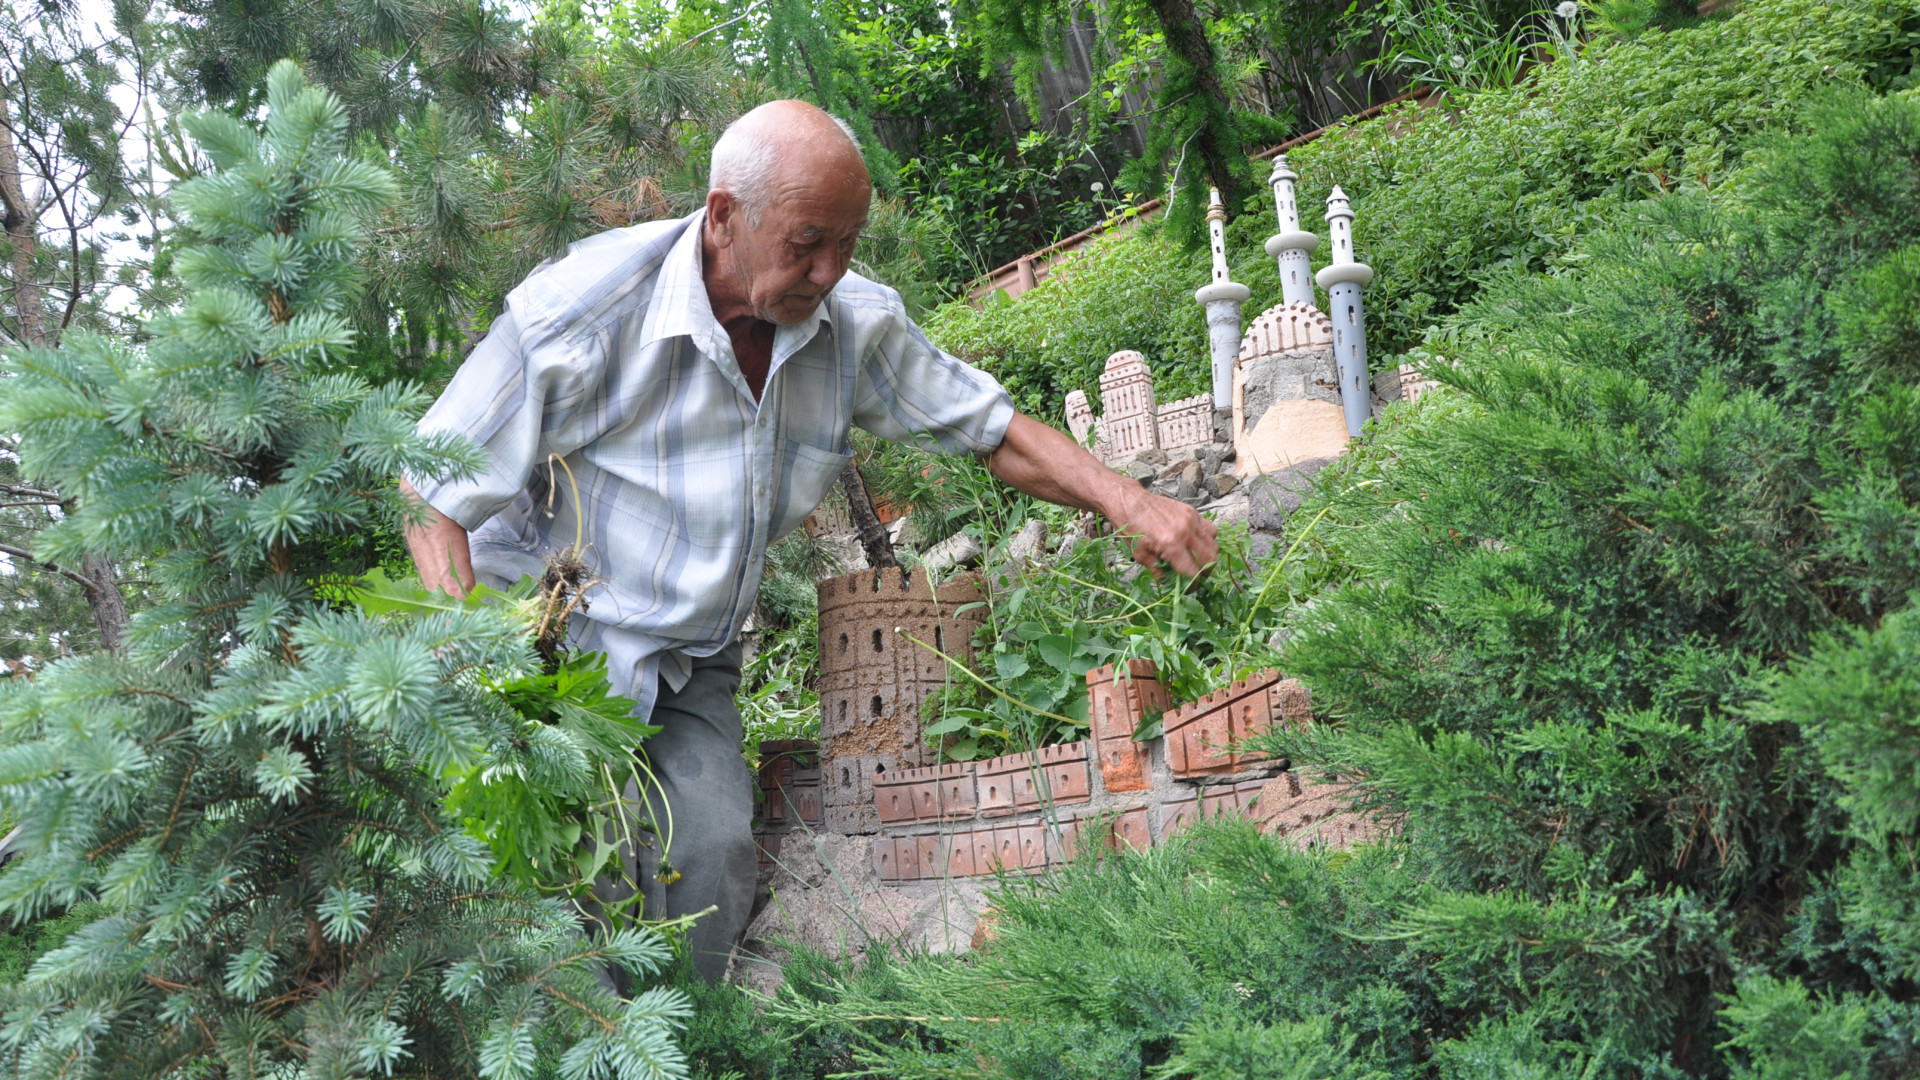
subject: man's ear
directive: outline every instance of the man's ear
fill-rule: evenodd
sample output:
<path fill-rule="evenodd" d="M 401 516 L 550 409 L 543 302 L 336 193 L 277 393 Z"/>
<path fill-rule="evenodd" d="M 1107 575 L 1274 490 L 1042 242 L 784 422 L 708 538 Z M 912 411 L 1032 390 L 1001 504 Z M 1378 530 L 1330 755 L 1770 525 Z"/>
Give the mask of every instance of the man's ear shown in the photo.
<path fill-rule="evenodd" d="M 739 205 L 729 192 L 721 190 L 709 190 L 706 201 L 707 220 L 710 231 L 709 236 L 716 248 L 729 248 L 734 238 L 734 229 Z"/>

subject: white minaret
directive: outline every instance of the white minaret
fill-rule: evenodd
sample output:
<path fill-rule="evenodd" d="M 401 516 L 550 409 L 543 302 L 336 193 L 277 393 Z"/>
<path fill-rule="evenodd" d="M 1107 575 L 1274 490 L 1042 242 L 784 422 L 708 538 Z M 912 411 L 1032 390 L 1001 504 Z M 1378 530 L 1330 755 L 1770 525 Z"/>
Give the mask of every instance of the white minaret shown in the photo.
<path fill-rule="evenodd" d="M 1224 225 L 1226 214 L 1217 189 L 1211 189 L 1211 200 L 1208 219 L 1213 262 L 1212 281 L 1195 292 L 1195 299 L 1205 308 L 1209 331 L 1212 371 L 1212 398 L 1215 411 L 1232 406 L 1233 377 L 1241 339 L 1241 304 L 1250 296 L 1247 286 L 1229 280 L 1224 243 Z"/>
<path fill-rule="evenodd" d="M 1277 260 L 1284 302 L 1314 305 L 1315 298 L 1309 255 L 1319 244 L 1319 236 L 1301 230 L 1294 183 L 1298 176 L 1290 167 L 1284 154 L 1276 159 L 1271 179 L 1280 231 L 1266 242 L 1266 251 Z"/>
<path fill-rule="evenodd" d="M 1328 198 L 1326 215 L 1331 241 L 1331 263 L 1317 273 L 1317 282 L 1328 291 L 1327 313 L 1333 326 L 1335 355 L 1346 421 L 1351 435 L 1357 437 L 1372 412 L 1361 291 L 1374 277 L 1370 266 L 1355 261 L 1352 240 L 1352 212 L 1344 192 L 1336 185 Z"/>

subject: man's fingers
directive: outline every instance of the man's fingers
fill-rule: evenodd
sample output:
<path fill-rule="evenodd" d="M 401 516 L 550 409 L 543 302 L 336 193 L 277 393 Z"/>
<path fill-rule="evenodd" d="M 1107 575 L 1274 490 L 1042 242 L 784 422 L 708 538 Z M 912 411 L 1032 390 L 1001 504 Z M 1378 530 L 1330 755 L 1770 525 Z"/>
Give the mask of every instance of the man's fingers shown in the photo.
<path fill-rule="evenodd" d="M 1218 558 L 1217 526 L 1201 516 L 1191 506 L 1160 496 L 1148 495 L 1133 520 L 1117 523 L 1119 534 L 1131 540 L 1133 560 L 1148 568 L 1158 579 L 1166 565 L 1187 577 L 1197 577 Z"/>

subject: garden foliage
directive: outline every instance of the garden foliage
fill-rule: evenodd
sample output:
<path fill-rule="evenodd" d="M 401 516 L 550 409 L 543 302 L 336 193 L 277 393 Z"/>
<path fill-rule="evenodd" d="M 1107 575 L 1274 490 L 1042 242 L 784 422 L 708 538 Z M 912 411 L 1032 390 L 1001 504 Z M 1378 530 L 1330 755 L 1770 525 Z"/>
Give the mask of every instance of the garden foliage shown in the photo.
<path fill-rule="evenodd" d="M 433 475 L 472 468 L 471 444 L 414 432 L 424 394 L 404 382 L 375 388 L 341 369 L 360 217 L 392 193 L 384 171 L 342 159 L 345 114 L 289 61 L 271 69 L 264 133 L 218 113 L 186 121 L 213 169 L 173 193 L 195 243 L 178 258 L 190 299 L 154 325 L 144 346 L 76 333 L 61 348 L 12 351 L 3 425 L 19 434 L 23 473 L 57 484 L 76 508 L 38 538 L 48 557 L 97 554 L 146 562 L 158 599 L 132 623 L 128 653 L 68 660 L 0 689 L 0 802 L 24 828 L 19 857 L 0 872 L 0 911 L 22 921 L 92 899 L 104 909 L 0 995 L 0 1059 L 13 1073 L 36 1076 L 373 1075 L 671 1077 L 685 1071 L 672 1035 L 686 1004 L 664 989 L 622 1003 L 598 985 L 606 963 L 647 975 L 670 957 L 665 939 L 641 926 L 584 939 L 572 908 L 498 875 L 486 847 L 439 806 L 445 783 L 474 769 L 523 762 L 495 755 L 500 731 L 519 734 L 513 700 L 489 690 L 540 674 L 528 625 L 508 612 L 473 605 L 397 623 L 327 601 L 362 565 L 342 564 L 338 539 L 409 513 L 391 478 L 400 468 Z M 556 736 L 534 746 L 550 769 L 589 770 L 591 745 Z"/>
<path fill-rule="evenodd" d="M 1738 165 L 1745 138 L 1793 117 L 1796 106 L 1821 86 L 1869 81 L 1885 85 L 1909 76 L 1920 16 L 1906 0 L 1749 0 L 1729 19 L 1628 40 L 1595 39 L 1572 60 L 1541 65 L 1519 86 L 1448 97 L 1435 109 L 1406 106 L 1394 115 L 1325 137 L 1293 153 L 1305 228 L 1319 232 L 1314 213 L 1337 182 L 1353 200 L 1356 253 L 1378 272 L 1367 292 L 1369 344 L 1377 366 L 1419 341 L 1427 325 L 1475 298 L 1486 276 L 1504 269 L 1548 270 L 1578 258 L 1580 240 L 1611 219 L 1617 208 L 1669 190 L 1718 184 Z M 1097 402 L 1099 374 L 1109 353 L 1127 347 L 1147 353 L 1164 400 L 1204 391 L 1209 379 L 1204 314 L 1191 292 L 1209 278 L 1206 253 L 1187 254 L 1150 228 L 1103 244 L 1065 266 L 1015 304 L 947 305 L 927 320 L 934 341 L 996 373 L 1027 412 L 1058 417 L 1066 392 L 1082 388 Z M 1262 189 L 1247 199 L 1228 231 L 1233 278 L 1250 286 L 1249 315 L 1279 301 L 1278 279 L 1262 246 L 1275 227 L 1271 197 Z"/>
<path fill-rule="evenodd" d="M 1093 668 L 1130 659 L 1149 659 L 1176 700 L 1189 700 L 1266 665 L 1271 628 L 1296 598 L 1299 567 L 1283 557 L 1252 565 L 1256 542 L 1243 525 L 1220 530 L 1220 557 L 1206 576 L 1156 578 L 1132 560 L 1130 543 L 1118 536 L 1082 533 L 1095 519 L 1009 491 L 977 460 L 897 447 L 871 464 L 875 489 L 912 508 L 905 535 L 922 548 L 964 531 L 985 551 L 980 627 L 970 670 L 949 657 L 947 686 L 923 708 L 924 732 L 945 758 L 968 760 L 1077 740 L 1088 735 L 1086 673 Z M 1048 539 L 1044 558 L 1024 559 L 1010 554 L 1013 538 L 1033 525 L 1045 528 Z M 935 643 L 910 641 L 910 647 L 932 649 Z"/>
<path fill-rule="evenodd" d="M 1345 853 L 1304 853 L 1234 822 L 1193 829 L 1172 845 L 1004 884 L 994 899 L 993 941 L 963 961 L 915 960 L 889 976 L 781 998 L 762 1022 L 868 1030 L 845 1054 L 872 1075 L 1152 1078 L 1409 1077 L 1905 1077 L 1920 1071 L 1920 868 L 1920 608 L 1920 288 L 1920 94 L 1877 97 L 1859 86 L 1815 95 L 1793 128 L 1748 144 L 1739 173 L 1622 209 L 1578 243 L 1563 273 L 1506 272 L 1432 337 L 1422 360 L 1448 388 L 1399 410 L 1326 477 L 1291 526 L 1327 587 L 1292 615 L 1279 666 L 1312 687 L 1319 723 L 1259 741 L 1307 777 L 1339 777 L 1398 835 Z"/>

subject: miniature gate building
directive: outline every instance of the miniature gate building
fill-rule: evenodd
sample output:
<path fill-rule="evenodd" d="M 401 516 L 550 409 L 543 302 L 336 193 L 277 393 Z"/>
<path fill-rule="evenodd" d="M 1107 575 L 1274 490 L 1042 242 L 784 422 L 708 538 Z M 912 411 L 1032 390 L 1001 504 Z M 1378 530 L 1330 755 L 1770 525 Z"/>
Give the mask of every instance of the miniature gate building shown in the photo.
<path fill-rule="evenodd" d="M 948 680 L 947 662 L 915 640 L 963 661 L 971 661 L 973 637 L 985 614 L 978 608 L 963 613 L 957 609 L 983 599 L 976 581 L 957 579 L 934 588 L 922 569 L 878 568 L 827 579 L 818 585 L 822 796 L 826 828 L 841 834 L 869 833 L 878 829 L 873 780 L 932 761 L 921 734 L 920 706 Z"/>
<path fill-rule="evenodd" d="M 1071 391 L 1066 398 L 1066 420 L 1075 440 L 1087 445 L 1091 435 L 1094 454 L 1104 461 L 1113 461 L 1151 449 L 1168 450 L 1210 442 L 1212 435 L 1213 396 L 1206 393 L 1157 406 L 1151 374 L 1141 353 L 1124 349 L 1108 358 L 1100 382 L 1104 413 L 1096 419 L 1084 391 Z"/>

